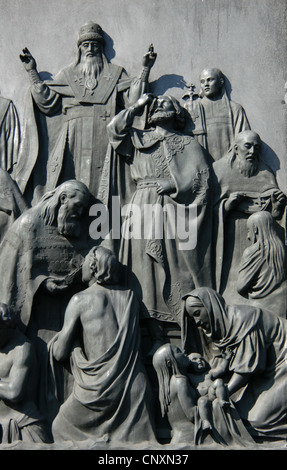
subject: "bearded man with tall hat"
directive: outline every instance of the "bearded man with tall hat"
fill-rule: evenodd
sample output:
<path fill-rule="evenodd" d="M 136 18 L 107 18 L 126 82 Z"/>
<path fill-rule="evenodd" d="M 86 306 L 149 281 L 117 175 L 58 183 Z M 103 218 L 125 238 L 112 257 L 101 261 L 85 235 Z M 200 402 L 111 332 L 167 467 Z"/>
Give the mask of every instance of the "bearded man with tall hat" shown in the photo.
<path fill-rule="evenodd" d="M 74 178 L 86 185 L 93 196 L 97 196 L 100 178 L 108 146 L 106 126 L 118 111 L 134 103 L 146 88 L 150 70 L 155 60 L 156 55 L 151 48 L 143 58 L 143 69 L 140 79 L 130 79 L 122 67 L 109 62 L 104 51 L 106 42 L 104 32 L 98 24 L 90 22 L 80 28 L 77 44 L 78 50 L 76 62 L 65 68 L 51 81 L 43 81 L 37 70 L 36 62 L 28 49 L 24 48 L 20 58 L 30 78 L 31 87 L 27 96 L 24 139 L 21 148 L 19 161 L 16 172 L 16 180 L 27 201 L 33 205 L 39 200 L 41 196 L 63 182 Z"/>

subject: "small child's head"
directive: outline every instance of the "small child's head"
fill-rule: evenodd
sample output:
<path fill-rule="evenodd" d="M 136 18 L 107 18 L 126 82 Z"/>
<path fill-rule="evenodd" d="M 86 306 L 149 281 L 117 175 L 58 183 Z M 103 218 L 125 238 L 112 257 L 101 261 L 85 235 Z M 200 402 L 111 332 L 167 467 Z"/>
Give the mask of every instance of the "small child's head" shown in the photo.
<path fill-rule="evenodd" d="M 209 365 L 202 355 L 198 353 L 190 353 L 188 357 L 190 361 L 190 365 L 189 370 L 194 373 L 200 373 L 204 372 L 209 369 Z"/>

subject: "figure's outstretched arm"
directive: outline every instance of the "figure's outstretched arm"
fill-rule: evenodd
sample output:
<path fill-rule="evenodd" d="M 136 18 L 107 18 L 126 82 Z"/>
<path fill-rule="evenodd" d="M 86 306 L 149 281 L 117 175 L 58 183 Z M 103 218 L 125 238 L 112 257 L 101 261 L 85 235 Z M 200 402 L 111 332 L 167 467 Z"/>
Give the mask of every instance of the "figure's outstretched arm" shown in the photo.
<path fill-rule="evenodd" d="M 226 348 L 226 349 L 219 358 L 219 356 L 216 357 L 217 361 L 216 361 L 214 366 L 211 367 L 210 374 L 213 380 L 222 377 L 228 370 L 229 364 L 231 359 L 233 355 L 233 351 L 229 348 Z"/>
<path fill-rule="evenodd" d="M 27 71 L 32 84 L 41 83 L 42 83 L 42 81 L 39 75 L 37 70 L 37 66 L 36 62 L 34 58 L 26 46 L 22 51 L 22 54 L 19 55 L 20 59 L 22 62 L 26 71 Z"/>
<path fill-rule="evenodd" d="M 78 327 L 80 323 L 80 316 L 81 312 L 79 299 L 77 294 L 72 297 L 66 309 L 63 327 L 59 333 L 52 347 L 52 353 L 56 360 L 61 361 L 67 358 L 71 351 L 72 345 L 76 337 L 78 331 Z"/>
<path fill-rule="evenodd" d="M 150 71 L 154 64 L 156 60 L 157 54 L 154 50 L 154 46 L 151 43 L 148 50 L 145 54 L 143 58 L 143 64 L 142 62 L 143 68 L 142 73 L 140 79 L 143 82 L 148 82 Z"/>
<path fill-rule="evenodd" d="M 239 390 L 246 385 L 248 381 L 250 378 L 250 374 L 244 374 L 233 373 L 233 374 L 228 384 L 228 387 L 229 395 L 231 395 Z"/>
<path fill-rule="evenodd" d="M 149 78 L 150 72 L 156 60 L 157 54 L 154 50 L 153 43 L 149 47 L 148 51 L 144 54 L 142 63 L 143 67 L 140 77 L 133 80 L 131 83 L 128 93 L 128 98 L 125 102 L 125 107 L 134 104 L 143 94 L 148 92 L 149 86 Z"/>
<path fill-rule="evenodd" d="M 41 112 L 47 115 L 51 115 L 55 113 L 58 109 L 59 105 L 59 95 L 54 91 L 49 88 L 42 80 L 37 70 L 37 65 L 35 60 L 30 51 L 25 47 L 22 52 L 19 56 L 23 64 L 25 69 L 28 73 L 29 77 L 32 87 L 32 94 L 35 101 Z"/>
<path fill-rule="evenodd" d="M 122 155 L 127 156 L 131 156 L 132 151 L 131 149 L 131 145 L 129 141 L 129 135 L 135 116 L 139 114 L 148 103 L 150 103 L 153 98 L 150 94 L 143 94 L 133 105 L 128 108 L 123 110 L 116 115 L 107 126 L 107 130 L 109 141 L 112 146 L 115 150 Z"/>

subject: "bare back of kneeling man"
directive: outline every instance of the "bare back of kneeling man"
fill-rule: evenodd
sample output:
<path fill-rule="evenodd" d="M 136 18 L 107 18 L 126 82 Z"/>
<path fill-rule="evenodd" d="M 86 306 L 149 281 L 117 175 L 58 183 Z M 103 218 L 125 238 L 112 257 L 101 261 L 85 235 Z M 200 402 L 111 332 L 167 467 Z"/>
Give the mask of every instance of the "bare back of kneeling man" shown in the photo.
<path fill-rule="evenodd" d="M 119 285 L 119 264 L 113 253 L 101 246 L 92 249 L 85 259 L 82 269 L 82 280 L 90 286 L 72 298 L 67 308 L 62 331 L 56 336 L 52 349 L 54 358 L 60 362 L 71 355 L 71 367 L 75 382 L 73 392 L 62 406 L 53 424 L 53 431 L 56 438 L 67 440 L 73 439 L 80 440 L 91 439 L 118 440 L 132 442 L 155 439 L 149 402 L 150 396 L 146 374 L 140 358 L 139 304 L 132 291 Z"/>

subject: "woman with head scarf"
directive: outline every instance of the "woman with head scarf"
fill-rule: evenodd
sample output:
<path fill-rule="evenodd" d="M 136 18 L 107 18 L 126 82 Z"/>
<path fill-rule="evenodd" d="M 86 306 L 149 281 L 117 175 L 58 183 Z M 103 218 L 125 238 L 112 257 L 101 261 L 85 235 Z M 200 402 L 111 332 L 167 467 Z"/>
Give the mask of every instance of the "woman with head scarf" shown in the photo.
<path fill-rule="evenodd" d="M 205 287 L 196 289 L 184 296 L 185 304 L 182 327 L 183 348 L 188 354 L 192 348 L 190 333 L 196 324 L 199 330 L 203 330 L 205 334 L 219 350 L 232 349 L 233 355 L 229 364 L 229 370 L 231 374 L 228 385 L 230 396 L 242 390 L 241 396 L 237 398 L 236 408 L 251 434 L 258 437 L 286 438 L 287 424 L 287 363 L 286 359 L 287 327 L 286 319 L 255 307 L 245 305 L 227 306 L 222 296 L 211 289 Z"/>

